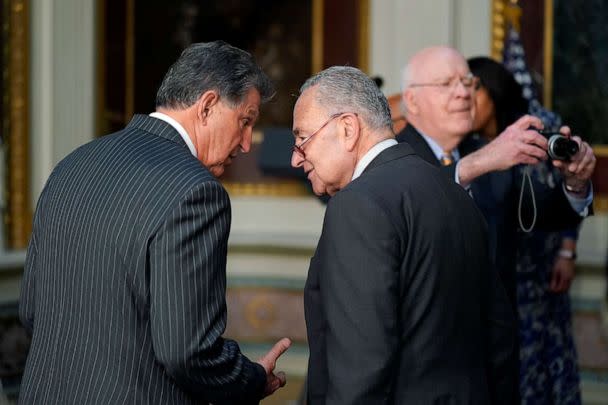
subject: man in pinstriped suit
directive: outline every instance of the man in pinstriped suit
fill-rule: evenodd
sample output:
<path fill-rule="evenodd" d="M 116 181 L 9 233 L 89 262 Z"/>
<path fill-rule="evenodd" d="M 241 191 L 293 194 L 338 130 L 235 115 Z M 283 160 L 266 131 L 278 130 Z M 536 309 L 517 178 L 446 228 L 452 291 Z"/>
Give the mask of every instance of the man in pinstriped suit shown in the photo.
<path fill-rule="evenodd" d="M 275 361 L 288 347 L 291 341 L 282 338 L 257 364 L 243 356 L 236 342 L 222 338 L 226 323 L 226 253 L 231 217 L 229 197 L 216 178 L 240 151 L 248 152 L 260 104 L 273 96 L 272 84 L 248 53 L 218 41 L 191 45 L 168 71 L 157 95 L 157 111 L 149 116 L 136 115 L 124 130 L 95 140 L 70 153 L 53 171 L 38 201 L 21 290 L 20 318 L 33 337 L 21 388 L 20 402 L 46 404 L 124 404 L 255 403 L 285 384 L 284 373 L 274 373 Z"/>

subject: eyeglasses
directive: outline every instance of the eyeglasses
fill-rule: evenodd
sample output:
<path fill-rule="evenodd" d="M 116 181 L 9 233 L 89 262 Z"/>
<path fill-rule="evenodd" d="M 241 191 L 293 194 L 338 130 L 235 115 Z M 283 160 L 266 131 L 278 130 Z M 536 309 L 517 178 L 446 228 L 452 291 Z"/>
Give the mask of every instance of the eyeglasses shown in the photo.
<path fill-rule="evenodd" d="M 458 76 L 438 82 L 426 83 L 413 83 L 408 86 L 411 87 L 436 87 L 444 91 L 454 91 L 460 82 L 466 89 L 471 90 L 478 90 L 480 86 L 480 79 L 477 77 L 469 73 L 469 74 L 463 77 Z"/>
<path fill-rule="evenodd" d="M 309 142 L 312 137 L 318 133 L 329 124 L 332 120 L 347 113 L 345 112 L 336 113 L 331 115 L 320 127 L 308 136 L 302 140 L 302 142 L 298 145 L 293 145 L 293 152 L 297 153 L 301 158 L 306 159 L 306 154 L 302 147 L 308 142 Z M 357 115 L 356 113 L 353 114 Z"/>

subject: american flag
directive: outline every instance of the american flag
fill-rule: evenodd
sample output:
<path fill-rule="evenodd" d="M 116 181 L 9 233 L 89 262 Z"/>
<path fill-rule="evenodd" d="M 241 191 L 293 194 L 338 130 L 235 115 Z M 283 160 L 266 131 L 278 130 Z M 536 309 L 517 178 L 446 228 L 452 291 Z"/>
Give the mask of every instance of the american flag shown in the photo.
<path fill-rule="evenodd" d="M 539 117 L 543 122 L 546 129 L 558 131 L 562 122 L 561 117 L 556 113 L 545 109 L 538 100 L 537 91 L 526 63 L 525 58 L 525 53 L 520 36 L 516 29 L 511 26 L 508 29 L 503 52 L 503 64 L 514 76 L 516 80 L 523 87 L 523 97 L 529 101 L 529 114 Z"/>

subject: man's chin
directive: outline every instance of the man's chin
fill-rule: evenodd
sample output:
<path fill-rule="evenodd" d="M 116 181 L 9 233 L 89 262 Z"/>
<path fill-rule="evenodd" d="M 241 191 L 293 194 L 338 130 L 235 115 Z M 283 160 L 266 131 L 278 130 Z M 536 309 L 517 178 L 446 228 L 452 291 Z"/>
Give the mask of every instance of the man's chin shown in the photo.
<path fill-rule="evenodd" d="M 311 183 L 313 193 L 318 196 L 322 196 L 328 194 L 326 187 L 323 185 L 317 185 L 313 183 Z"/>
<path fill-rule="evenodd" d="M 338 189 L 333 188 L 329 188 L 326 190 L 326 194 L 332 197 L 340 190 Z"/>
<path fill-rule="evenodd" d="M 327 187 L 326 185 L 322 185 L 318 186 L 313 183 L 312 185 L 312 189 L 314 194 L 320 197 L 320 196 L 329 195 L 330 197 L 335 195 L 339 190 L 338 188 L 332 187 Z"/>
<path fill-rule="evenodd" d="M 468 133 L 472 131 L 473 127 L 473 121 L 470 116 L 464 115 L 457 120 L 454 120 L 454 129 L 459 132 Z"/>
<path fill-rule="evenodd" d="M 456 123 L 448 128 L 445 128 L 444 133 L 447 134 L 453 134 L 451 135 L 458 138 L 461 140 L 469 134 L 472 130 L 473 126 L 470 122 L 463 121 L 456 124 Z"/>

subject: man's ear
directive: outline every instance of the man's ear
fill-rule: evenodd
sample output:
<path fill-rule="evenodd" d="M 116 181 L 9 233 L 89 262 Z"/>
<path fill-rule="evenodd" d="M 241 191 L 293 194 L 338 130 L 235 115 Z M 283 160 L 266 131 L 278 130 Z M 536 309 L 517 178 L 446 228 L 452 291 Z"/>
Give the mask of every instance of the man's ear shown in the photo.
<path fill-rule="evenodd" d="M 402 95 L 402 99 L 406 115 L 409 114 L 417 115 L 419 111 L 418 100 L 415 92 L 411 89 L 406 89 Z"/>
<path fill-rule="evenodd" d="M 198 120 L 199 118 L 204 124 L 211 113 L 213 105 L 214 107 L 219 101 L 219 95 L 217 91 L 213 90 L 208 90 L 200 96 L 196 104 L 196 111 Z"/>
<path fill-rule="evenodd" d="M 343 130 L 343 137 L 346 144 L 347 150 L 351 151 L 354 150 L 361 134 L 361 128 L 360 121 L 354 113 L 344 114 L 340 119 Z"/>

